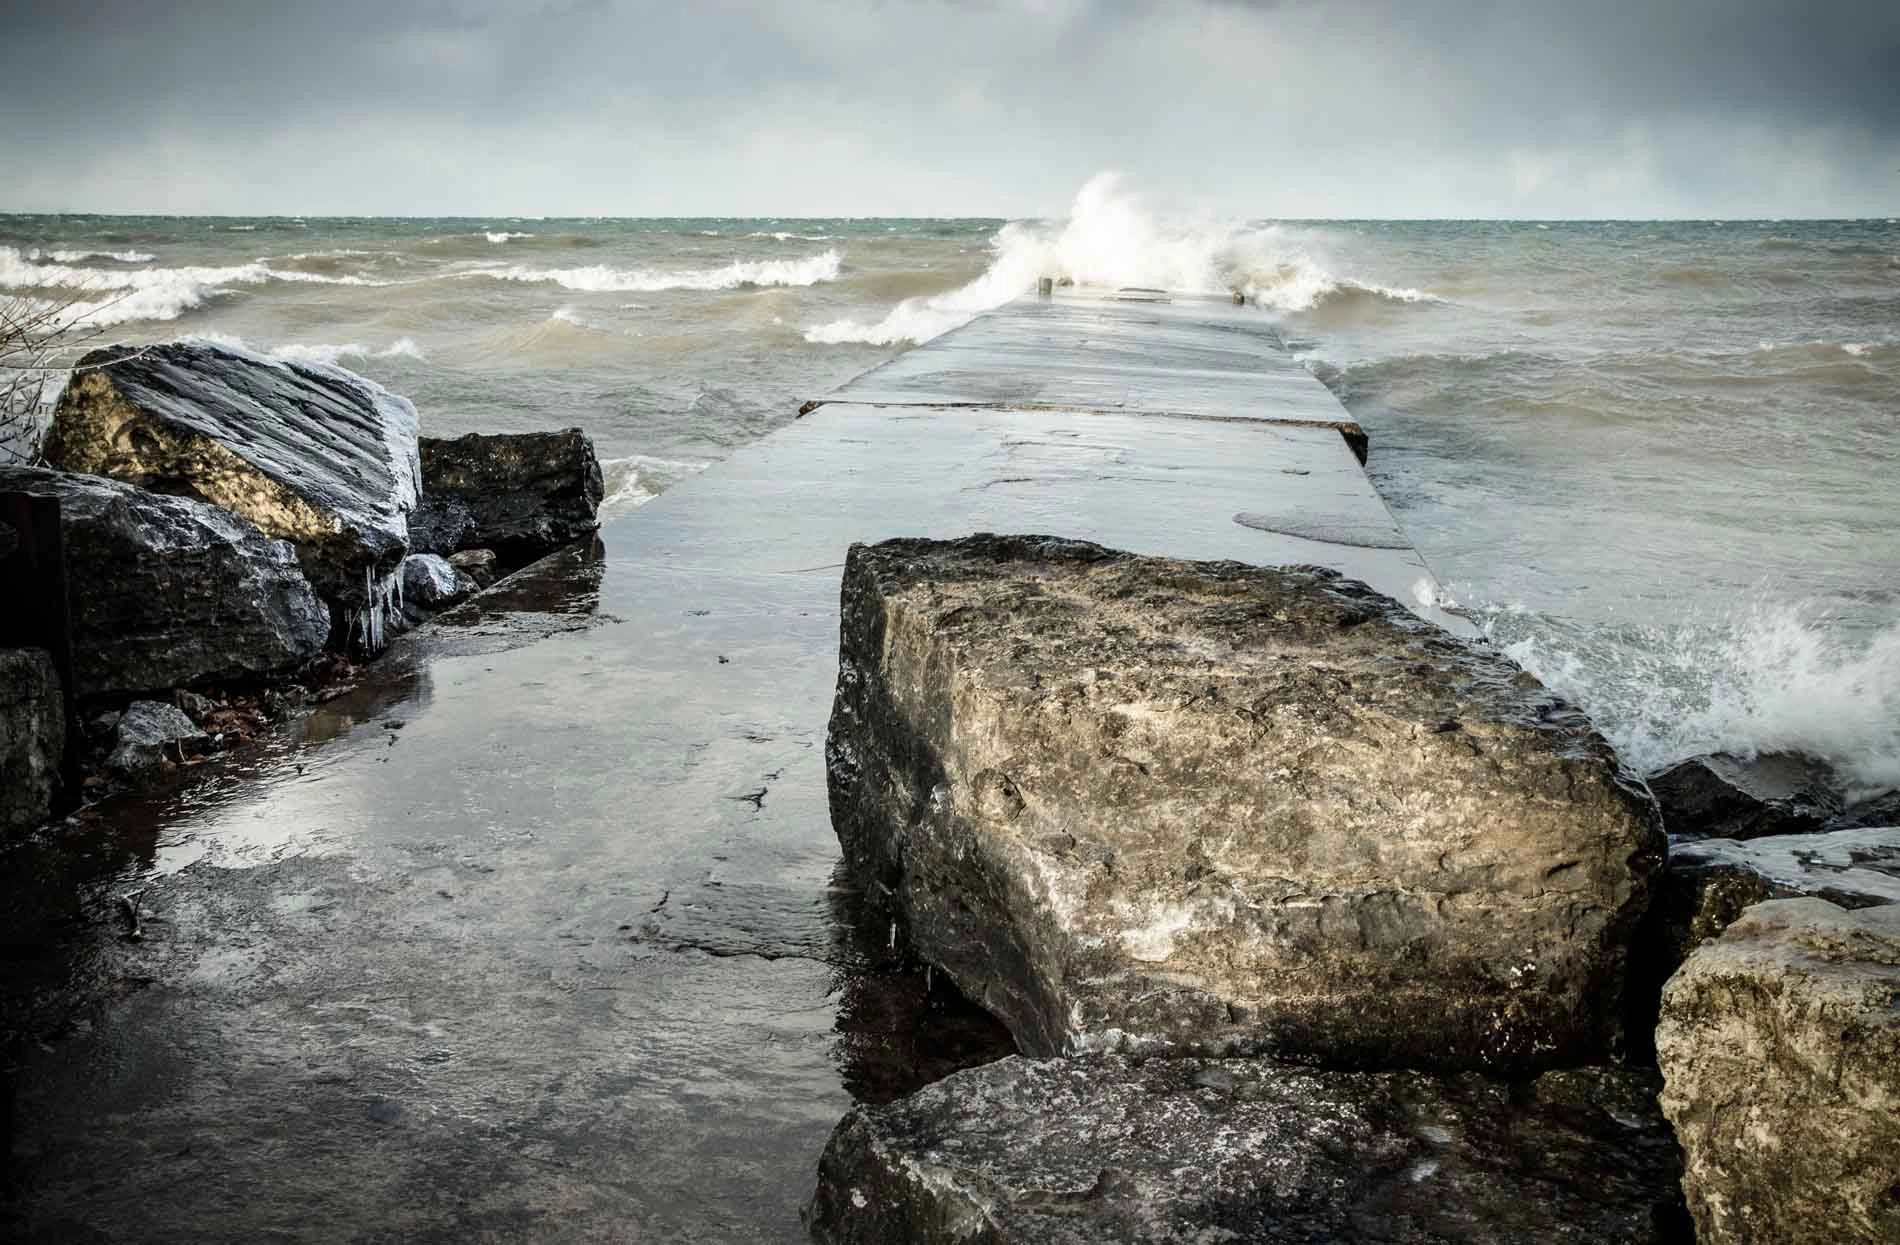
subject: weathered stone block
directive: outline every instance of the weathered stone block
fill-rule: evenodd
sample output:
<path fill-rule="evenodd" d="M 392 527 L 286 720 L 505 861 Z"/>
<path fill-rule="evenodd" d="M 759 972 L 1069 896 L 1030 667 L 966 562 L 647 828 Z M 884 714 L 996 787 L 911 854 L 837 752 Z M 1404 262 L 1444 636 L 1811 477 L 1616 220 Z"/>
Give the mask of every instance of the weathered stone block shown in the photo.
<path fill-rule="evenodd" d="M 1900 906 L 1846 910 L 1819 899 L 1786 899 L 1757 904 L 1691 957 L 1665 987 L 1655 1046 L 1666 1083 L 1661 1102 L 1686 1152 L 1684 1187 L 1703 1245 L 1775 1242 L 1785 1245 L 1838 1245 L 1900 1241 Z"/>
<path fill-rule="evenodd" d="M 1527 1085 L 1509 1087 L 1478 1077 L 1303 1070 L 1259 1060 L 1145 1060 L 1102 1056 L 1072 1060 L 1009 1059 L 959 1073 L 889 1105 L 856 1107 L 837 1127 L 820 1162 L 818 1189 L 805 1215 L 814 1238 L 829 1245 L 968 1243 L 1028 1245 L 1204 1241 L 1456 1243 L 1663 1242 L 1689 1239 L 1679 1188 L 1680 1155 L 1654 1101 L 1654 1084 L 1633 1073 L 1596 1069 L 1548 1073 Z"/>
<path fill-rule="evenodd" d="M 181 342 L 138 348 L 117 346 L 87 354 L 60 399 L 45 449 L 47 461 L 57 467 L 120 479 L 152 491 L 194 497 L 241 516 L 271 537 L 293 542 L 309 580 L 327 600 L 360 617 L 379 605 L 376 592 L 408 551 L 408 522 L 419 488 L 416 410 L 406 399 L 342 368 L 276 359 L 205 342 Z"/>
<path fill-rule="evenodd" d="M 42 649 L 0 648 L 0 833 L 30 829 L 48 818 L 59 784 L 59 774 L 66 738 L 65 706 L 61 686 L 50 655 Z"/>
<path fill-rule="evenodd" d="M 187 498 L 161 495 L 99 476 L 0 466 L 0 487 L 60 498 L 76 694 L 81 696 L 159 692 L 209 681 L 254 678 L 297 666 L 320 651 L 329 633 L 330 615 L 301 571 L 293 548 L 220 508 Z"/>
<path fill-rule="evenodd" d="M 578 428 L 554 432 L 496 435 L 471 434 L 455 439 L 424 438 L 421 442 L 422 502 L 412 522 L 416 548 L 445 555 L 478 548 L 491 549 L 508 568 L 521 566 L 595 531 L 604 480 L 591 440 Z"/>
<path fill-rule="evenodd" d="M 1369 589 L 1324 570 L 1148 559 L 1048 537 L 979 537 L 950 542 L 898 541 L 851 549 L 844 577 L 840 675 L 827 748 L 832 814 L 850 872 L 920 953 L 1009 1026 L 1026 1054 L 1117 1048 L 1203 1053 L 1265 1052 L 1344 1065 L 1531 1068 L 1598 1056 L 1616 1030 L 1626 946 L 1663 848 L 1651 800 L 1581 715 L 1485 646 L 1457 640 Z"/>

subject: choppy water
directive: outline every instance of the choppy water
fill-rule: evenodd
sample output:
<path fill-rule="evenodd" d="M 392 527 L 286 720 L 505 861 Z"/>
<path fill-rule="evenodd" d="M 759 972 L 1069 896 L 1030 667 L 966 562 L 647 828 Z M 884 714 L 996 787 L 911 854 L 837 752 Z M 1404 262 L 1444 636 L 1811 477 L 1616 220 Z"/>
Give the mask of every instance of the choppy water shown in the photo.
<path fill-rule="evenodd" d="M 1516 657 L 1585 703 L 1634 763 L 1648 766 L 1707 748 L 1802 748 L 1834 760 L 1867 787 L 1900 784 L 1900 506 L 1891 497 L 1900 458 L 1900 225 L 1893 222 L 1242 222 L 1156 215 L 1108 179 L 1085 187 L 1069 220 L 466 220 L 0 217 L 0 293 L 81 300 L 84 319 L 127 341 L 196 334 L 351 366 L 415 398 L 430 434 L 584 425 L 608 460 L 612 508 L 628 509 L 791 417 L 801 402 L 1053 274 L 1098 284 L 1248 291 L 1294 349 L 1372 432 L 1374 477 L 1448 588 Z"/>

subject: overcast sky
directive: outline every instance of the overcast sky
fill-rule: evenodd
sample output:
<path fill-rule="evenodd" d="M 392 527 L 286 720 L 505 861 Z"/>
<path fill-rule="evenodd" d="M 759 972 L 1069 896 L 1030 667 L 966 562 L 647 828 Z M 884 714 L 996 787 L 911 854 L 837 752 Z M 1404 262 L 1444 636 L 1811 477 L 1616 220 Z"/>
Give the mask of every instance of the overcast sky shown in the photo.
<path fill-rule="evenodd" d="M 0 210 L 211 213 L 553 215 L 1058 215 L 1090 173 L 1116 168 L 1148 188 L 1249 217 L 1900 216 L 1900 3 L 1895 0 L 1253 0 L 394 0 L 8 0 L 0 9 Z"/>

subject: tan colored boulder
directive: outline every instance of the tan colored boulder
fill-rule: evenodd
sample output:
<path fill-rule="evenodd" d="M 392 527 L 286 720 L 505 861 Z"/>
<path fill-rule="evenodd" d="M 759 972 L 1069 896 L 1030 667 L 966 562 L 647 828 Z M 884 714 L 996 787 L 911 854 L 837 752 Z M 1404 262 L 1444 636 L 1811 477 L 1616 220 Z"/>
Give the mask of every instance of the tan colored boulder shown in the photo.
<path fill-rule="evenodd" d="M 1900 906 L 1847 910 L 1819 899 L 1801 898 L 1758 903 L 1692 956 L 1666 986 L 1655 1045 L 1665 1081 L 1662 1103 L 1686 1154 L 1684 1188 L 1703 1245 L 1844 1245 L 1900 1242 Z"/>
<path fill-rule="evenodd" d="M 1652 802 L 1581 715 L 1485 645 L 1455 639 L 1389 599 L 1327 570 L 1151 559 L 1049 537 L 979 537 L 853 547 L 844 574 L 840 677 L 827 747 L 832 812 L 850 873 L 918 953 L 1009 1026 L 1025 1054 L 1050 1055 L 1100 1049 L 1206 1054 L 1267 1053 L 1344 1065 L 1524 1069 L 1585 1060 L 1603 1054 L 1616 1032 L 1627 945 L 1663 848 Z"/>

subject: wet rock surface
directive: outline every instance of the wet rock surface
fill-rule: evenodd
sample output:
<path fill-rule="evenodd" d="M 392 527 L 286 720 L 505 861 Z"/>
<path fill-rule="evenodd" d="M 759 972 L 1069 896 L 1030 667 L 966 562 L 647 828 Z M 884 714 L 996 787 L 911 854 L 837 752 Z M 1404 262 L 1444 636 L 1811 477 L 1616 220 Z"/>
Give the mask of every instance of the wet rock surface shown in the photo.
<path fill-rule="evenodd" d="M 0 648 L 0 834 L 29 829 L 47 819 L 59 787 L 60 768 L 66 740 L 65 706 L 62 689 L 50 655 L 45 650 L 28 648 Z"/>
<path fill-rule="evenodd" d="M 603 491 L 602 474 L 591 441 L 578 427 L 557 432 L 498 435 L 470 434 L 456 439 L 421 439 L 422 502 L 410 525 L 417 549 L 447 555 L 475 549 L 491 549 L 505 567 L 517 567 L 594 532 Z"/>
<path fill-rule="evenodd" d="M 374 585 L 393 571 L 409 548 L 408 521 L 419 491 L 416 409 L 406 400 L 349 371 L 325 365 L 285 361 L 211 343 L 183 342 L 137 348 L 117 346 L 87 354 L 57 407 L 45 450 L 48 462 L 63 469 L 109 476 L 157 492 L 198 498 L 243 517 L 270 536 L 295 543 L 306 574 L 326 600 L 358 613 L 373 605 Z"/>
<path fill-rule="evenodd" d="M 413 625 L 468 598 L 480 589 L 475 580 L 440 556 L 432 554 L 413 554 L 404 559 L 401 569 L 403 602 L 407 620 Z"/>
<path fill-rule="evenodd" d="M 1843 804 L 1835 776 L 1825 764 L 1800 755 L 1784 753 L 1765 754 L 1751 759 L 1719 753 L 1688 759 L 1649 775 L 1647 781 L 1662 810 L 1665 830 L 1673 837 L 1742 839 L 1820 830 L 1842 812 Z"/>
<path fill-rule="evenodd" d="M 854 546 L 844 575 L 841 666 L 827 752 L 833 819 L 851 873 L 921 955 L 1004 1021 L 1030 1055 L 1109 1047 L 1207 1053 L 1271 1053 L 1350 1066 L 1529 1068 L 1600 1055 L 1613 1037 L 1626 948 L 1663 845 L 1649 801 L 1582 716 L 1489 651 L 1452 638 L 1385 598 L 1327 571 L 1139 558 L 1090 545 L 1029 536 Z"/>
<path fill-rule="evenodd" d="M 76 694 L 83 696 L 160 692 L 213 680 L 256 678 L 296 666 L 320 651 L 330 631 L 328 612 L 301 571 L 294 549 L 217 507 L 187 498 L 161 495 L 97 476 L 0 466 L 0 487 L 56 496 L 61 504 Z"/>
<path fill-rule="evenodd" d="M 1694 950 L 1718 936 L 1751 906 L 1769 899 L 1818 897 L 1849 909 L 1900 902 L 1900 827 L 1865 827 L 1743 840 L 1713 839 L 1673 842 L 1633 957 L 1631 1039 L 1638 1050 L 1649 1050 L 1664 984 Z"/>
<path fill-rule="evenodd" d="M 807 1220 L 815 1240 L 830 1243 L 930 1242 L 1039 1243 L 1234 1241 L 1337 1242 L 1658 1242 L 1690 1240 L 1676 1185 L 1680 1169 L 1674 1142 L 1654 1103 L 1654 1085 L 1637 1074 L 1597 1069 L 1553 1073 L 1512 1088 L 1479 1077 L 1310 1071 L 1257 1060 L 1149 1059 L 1099 1056 L 1074 1060 L 1013 1059 L 962 1072 L 895 1104 L 858 1107 L 840 1124 L 826 1149 Z"/>
<path fill-rule="evenodd" d="M 107 768 L 121 775 L 132 775 L 158 767 L 165 761 L 182 761 L 188 749 L 193 750 L 207 738 L 204 733 L 177 705 L 152 701 L 134 701 L 121 715 L 115 726 L 112 750 L 106 761 Z"/>
<path fill-rule="evenodd" d="M 1661 1102 L 1686 1152 L 1684 1186 L 1702 1245 L 1774 1241 L 1793 1245 L 1900 1240 L 1900 968 L 1900 907 L 1885 906 L 1849 911 L 1819 899 L 1786 899 L 1757 904 L 1691 957 L 1666 987 L 1655 1046 L 1666 1083 Z"/>

